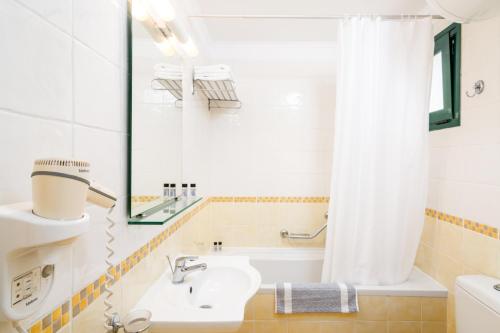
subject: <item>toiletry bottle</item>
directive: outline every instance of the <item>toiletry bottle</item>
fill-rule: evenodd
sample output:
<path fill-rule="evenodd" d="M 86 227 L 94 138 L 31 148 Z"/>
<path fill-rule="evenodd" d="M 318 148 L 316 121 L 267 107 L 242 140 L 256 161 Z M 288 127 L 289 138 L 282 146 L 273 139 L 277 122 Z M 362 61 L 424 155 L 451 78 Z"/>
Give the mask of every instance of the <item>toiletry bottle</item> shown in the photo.
<path fill-rule="evenodd" d="M 186 183 L 182 183 L 182 195 L 185 200 L 188 196 L 188 184 Z"/>
<path fill-rule="evenodd" d="M 163 185 L 163 198 L 165 199 L 169 198 L 170 194 L 169 184 L 165 183 Z"/>
<path fill-rule="evenodd" d="M 170 186 L 170 196 L 171 198 L 175 198 L 177 196 L 176 193 L 176 185 L 175 183 L 171 183 Z"/>
<path fill-rule="evenodd" d="M 222 243 L 220 240 L 217 245 L 218 245 L 217 248 L 218 246 L 218 251 L 222 251 Z"/>
<path fill-rule="evenodd" d="M 191 183 L 190 186 L 190 196 L 193 198 L 197 197 L 196 196 L 196 185 L 195 183 Z"/>
<path fill-rule="evenodd" d="M 214 243 L 213 241 L 213 251 L 218 251 L 218 247 L 217 244 L 219 244 L 215 241 Z"/>

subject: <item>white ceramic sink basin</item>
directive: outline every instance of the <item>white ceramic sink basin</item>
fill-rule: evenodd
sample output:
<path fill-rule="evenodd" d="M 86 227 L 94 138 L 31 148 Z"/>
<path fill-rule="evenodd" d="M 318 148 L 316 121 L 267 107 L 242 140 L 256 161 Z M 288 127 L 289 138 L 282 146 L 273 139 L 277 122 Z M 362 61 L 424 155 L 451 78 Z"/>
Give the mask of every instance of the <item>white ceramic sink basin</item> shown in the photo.
<path fill-rule="evenodd" d="M 199 263 L 206 263 L 208 267 L 205 271 L 193 272 L 186 276 L 184 282 L 180 284 L 172 284 L 172 274 L 169 269 L 151 286 L 135 307 L 137 309 L 146 309 L 152 312 L 152 323 L 153 329 L 167 328 L 202 328 L 232 331 L 237 330 L 243 321 L 245 305 L 260 287 L 261 279 L 259 272 L 250 265 L 248 257 L 240 256 L 200 256 L 198 260 L 187 263 L 187 267 Z"/>

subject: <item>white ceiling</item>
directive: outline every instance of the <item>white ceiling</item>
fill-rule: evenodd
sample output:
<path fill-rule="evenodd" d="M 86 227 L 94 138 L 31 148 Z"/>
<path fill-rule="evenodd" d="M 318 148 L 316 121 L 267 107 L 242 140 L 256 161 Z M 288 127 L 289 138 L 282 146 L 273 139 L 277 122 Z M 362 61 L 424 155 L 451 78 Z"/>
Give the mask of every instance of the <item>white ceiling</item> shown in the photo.
<path fill-rule="evenodd" d="M 347 0 L 343 1 L 335 0 L 180 0 L 178 4 L 182 3 L 183 10 L 188 17 L 192 15 L 306 15 L 310 16 L 356 14 L 427 14 L 431 12 L 427 5 L 425 0 Z M 249 19 L 189 18 L 190 23 L 198 37 L 212 43 L 248 43 L 313 42 L 333 42 L 336 38 L 336 22 L 331 20 Z"/>

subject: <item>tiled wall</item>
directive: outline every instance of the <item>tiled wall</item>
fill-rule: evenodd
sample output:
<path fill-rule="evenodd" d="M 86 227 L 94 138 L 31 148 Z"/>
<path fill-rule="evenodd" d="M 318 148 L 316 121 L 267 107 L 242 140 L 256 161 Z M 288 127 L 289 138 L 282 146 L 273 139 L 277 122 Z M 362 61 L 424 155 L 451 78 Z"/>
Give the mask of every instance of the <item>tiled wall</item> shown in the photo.
<path fill-rule="evenodd" d="M 149 239 L 156 231 L 127 227 L 125 207 L 126 185 L 126 51 L 126 0 L 59 0 L 53 1 L 5 0 L 0 2 L 0 40 L 2 47 L 0 54 L 0 145 L 3 156 L 0 160 L 0 169 L 3 175 L 0 187 L 0 205 L 31 200 L 31 181 L 30 177 L 33 160 L 43 157 L 59 157 L 84 159 L 90 161 L 92 177 L 111 189 L 118 195 L 119 203 L 113 215 L 118 222 L 115 231 L 118 236 L 115 244 L 116 258 L 124 258 Z M 39 313 L 28 320 L 32 321 L 70 299 L 73 294 L 98 277 L 105 269 L 104 258 L 106 253 L 104 246 L 105 210 L 97 207 L 89 207 L 87 211 L 91 214 L 90 230 L 71 244 L 58 247 L 57 254 L 55 294 Z M 54 321 L 66 322 L 70 310 L 68 306 L 62 306 L 60 313 L 54 312 Z M 0 323 L 0 332 L 10 331 L 7 324 Z"/>
<path fill-rule="evenodd" d="M 498 229 L 483 225 L 477 226 L 477 223 L 473 223 L 457 216 L 453 216 L 432 210 L 427 210 L 424 228 L 415 264 L 449 289 L 448 300 L 448 333 L 455 333 L 455 303 L 454 283 L 457 276 L 467 274 L 483 274 L 500 278 L 500 243 Z"/>
<path fill-rule="evenodd" d="M 418 297 L 359 296 L 360 312 L 355 314 L 310 314 L 278 315 L 274 314 L 274 295 L 263 293 L 255 296 L 246 307 L 245 320 L 239 332 L 252 333 L 280 332 L 287 333 L 304 332 L 369 333 L 444 333 L 446 329 L 446 298 Z M 181 251 L 185 253 L 204 254 L 210 249 L 207 235 L 211 235 L 213 226 L 211 224 L 214 210 L 218 212 L 220 203 L 251 204 L 257 205 L 261 202 L 267 205 L 315 205 L 319 208 L 324 202 L 325 198 L 315 198 L 285 197 L 281 198 L 267 197 L 256 198 L 252 197 L 214 197 L 202 202 L 164 227 L 155 228 L 157 235 L 114 268 L 111 272 L 118 281 L 111 287 L 114 292 L 113 302 L 115 306 L 113 310 L 122 313 L 128 312 L 155 280 L 167 269 L 165 254 L 175 255 Z M 74 294 L 72 298 L 33 324 L 29 333 L 50 332 L 46 327 L 59 327 L 63 322 L 65 333 L 71 327 L 71 332 L 103 332 L 102 324 L 104 307 L 102 289 L 105 278 L 101 276 Z M 167 331 L 180 333 L 195 332 L 208 332 L 204 330 L 191 330 L 182 329 Z M 243 213 L 249 207 L 240 207 Z M 153 331 L 159 333 L 166 332 L 161 330 Z"/>
<path fill-rule="evenodd" d="M 497 204 L 500 200 L 500 115 L 498 111 L 500 106 L 500 17 L 492 20 L 462 25 L 461 109 L 462 115 L 462 126 L 430 132 L 430 182 L 428 203 L 426 207 L 495 227 L 500 228 L 500 211 Z M 472 98 L 466 97 L 466 91 L 471 89 L 474 82 L 481 79 L 485 81 L 485 89 L 483 93 Z"/>
<path fill-rule="evenodd" d="M 462 123 L 460 127 L 431 132 L 430 139 L 430 151 L 431 155 L 429 192 L 427 217 L 416 264 L 446 286 L 450 290 L 449 303 L 448 332 L 455 333 L 454 310 L 454 280 L 459 274 L 478 273 L 500 277 L 500 241 L 497 236 L 500 225 L 500 210 L 497 205 L 500 200 L 500 111 L 500 18 L 491 20 L 462 25 L 462 72 L 461 83 Z M 485 80 L 485 91 L 480 95 L 473 98 L 466 97 L 465 92 L 471 89 L 472 84 L 479 79 Z M 445 27 L 446 23 L 442 21 L 436 25 L 436 32 Z"/>
<path fill-rule="evenodd" d="M 326 223 L 325 214 L 328 209 L 328 197 L 212 197 L 210 208 L 210 235 L 208 239 L 209 243 L 213 241 L 222 241 L 224 246 L 273 247 L 324 247 L 325 233 L 322 233 L 312 240 L 291 240 L 281 238 L 280 231 L 285 228 L 291 233 L 313 233 Z"/>
<path fill-rule="evenodd" d="M 210 170 L 209 176 L 211 195 L 246 196 L 284 195 L 299 196 L 329 196 L 333 132 L 333 118 L 335 105 L 333 76 L 307 75 L 300 74 L 308 71 L 310 64 L 300 64 L 288 67 L 282 64 L 270 64 L 263 61 L 236 63 L 227 58 L 225 62 L 231 65 L 237 85 L 237 93 L 242 102 L 242 108 L 238 110 L 212 110 L 210 114 L 210 149 L 211 155 L 208 161 Z M 287 52 L 285 46 L 280 52 Z"/>

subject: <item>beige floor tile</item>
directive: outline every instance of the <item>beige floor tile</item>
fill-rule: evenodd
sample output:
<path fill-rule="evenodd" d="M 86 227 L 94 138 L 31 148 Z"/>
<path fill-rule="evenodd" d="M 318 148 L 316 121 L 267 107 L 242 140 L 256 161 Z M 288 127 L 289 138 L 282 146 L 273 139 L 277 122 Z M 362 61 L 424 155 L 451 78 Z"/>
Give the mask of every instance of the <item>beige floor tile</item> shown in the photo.
<path fill-rule="evenodd" d="M 274 313 L 275 308 L 274 303 L 274 294 L 256 294 L 253 299 L 254 313 L 254 318 L 257 320 L 266 320 L 279 318 L 279 316 Z"/>
<path fill-rule="evenodd" d="M 244 321 L 241 326 L 235 333 L 253 333 L 254 331 L 254 322 L 252 321 Z"/>
<path fill-rule="evenodd" d="M 248 301 L 245 307 L 244 319 L 247 320 L 251 320 L 255 319 L 255 304 L 254 306 L 256 296 L 253 297 L 253 298 Z"/>
<path fill-rule="evenodd" d="M 268 320 L 264 321 L 255 321 L 254 324 L 254 332 L 257 333 L 287 333 L 287 322 L 282 320 Z"/>

